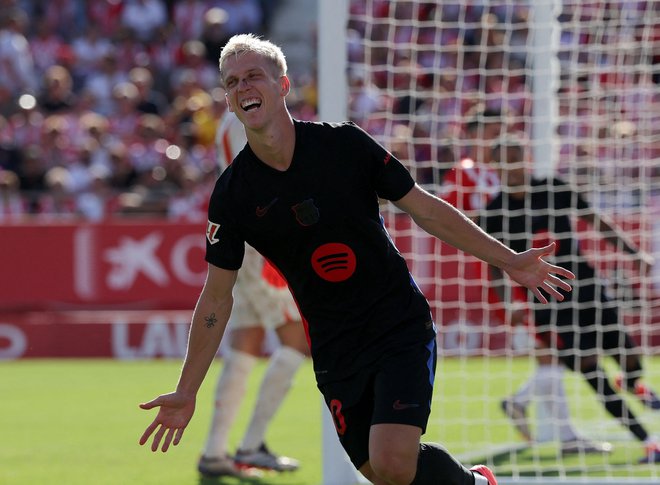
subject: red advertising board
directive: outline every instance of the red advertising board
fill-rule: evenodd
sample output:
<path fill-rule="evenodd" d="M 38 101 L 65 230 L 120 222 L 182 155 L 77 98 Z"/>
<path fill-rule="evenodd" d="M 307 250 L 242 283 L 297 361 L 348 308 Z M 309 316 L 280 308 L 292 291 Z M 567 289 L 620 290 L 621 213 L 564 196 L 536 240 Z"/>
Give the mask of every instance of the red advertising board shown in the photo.
<path fill-rule="evenodd" d="M 190 315 L 205 279 L 205 227 L 190 223 L 171 223 L 161 220 L 109 220 L 99 224 L 0 225 L 0 359 L 32 357 L 103 357 L 126 358 L 178 357 L 183 355 Z M 439 345 L 445 354 L 476 354 L 485 351 L 510 352 L 513 340 L 510 330 L 503 325 L 504 307 L 491 293 L 485 264 L 438 241 L 415 226 L 408 217 L 400 214 L 390 220 L 389 228 L 396 245 L 409 261 L 412 274 L 430 302 L 439 331 Z M 643 304 L 644 311 L 623 311 L 624 321 L 635 336 L 648 345 L 660 345 L 660 300 L 657 295 Z M 601 262 L 617 260 L 605 257 Z M 585 246 L 591 251 L 596 245 Z"/>
<path fill-rule="evenodd" d="M 131 308 L 192 308 L 206 276 L 204 228 L 196 224 L 177 224 L 160 221 L 109 221 L 101 224 L 0 225 L 0 265 L 3 275 L 0 288 L 0 311 L 45 309 L 126 307 Z"/>
<path fill-rule="evenodd" d="M 0 313 L 0 359 L 35 358 L 81 358 L 100 357 L 122 359 L 179 358 L 185 354 L 191 311 L 156 310 L 150 311 L 56 311 Z"/>

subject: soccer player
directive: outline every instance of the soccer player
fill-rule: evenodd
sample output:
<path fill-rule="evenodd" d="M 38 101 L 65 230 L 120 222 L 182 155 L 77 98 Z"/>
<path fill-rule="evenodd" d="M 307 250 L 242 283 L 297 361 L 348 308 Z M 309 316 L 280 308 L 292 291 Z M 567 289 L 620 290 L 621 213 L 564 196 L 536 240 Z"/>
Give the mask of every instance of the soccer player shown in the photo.
<path fill-rule="evenodd" d="M 660 463 L 660 446 L 649 435 L 611 384 L 600 362 L 599 353 L 614 358 L 623 371 L 622 387 L 635 393 L 646 407 L 660 411 L 660 398 L 640 380 L 642 373 L 640 350 L 620 323 L 617 302 L 610 299 L 595 270 L 582 253 L 572 225 L 571 215 L 576 215 L 600 231 L 605 240 L 629 254 L 638 270 L 650 269 L 654 259 L 638 247 L 604 216 L 596 214 L 582 195 L 557 178 L 545 179 L 532 178 L 527 170 L 523 144 L 513 136 L 499 142 L 493 149 L 493 162 L 498 164 L 504 189 L 488 206 L 481 220 L 482 228 L 519 252 L 524 250 L 532 242 L 551 238 L 557 239 L 553 258 L 557 263 L 577 275 L 574 292 L 564 294 L 560 302 L 545 306 L 533 305 L 534 322 L 538 336 L 550 349 L 556 349 L 559 360 L 571 370 L 581 372 L 608 412 L 626 426 L 634 436 L 645 444 L 646 453 L 641 462 Z M 493 280 L 502 280 L 502 271 L 493 267 Z"/>
<path fill-rule="evenodd" d="M 240 476 L 240 467 L 253 467 L 278 471 L 295 471 L 299 466 L 297 460 L 272 453 L 264 443 L 264 436 L 267 428 L 290 388 L 294 377 L 309 350 L 299 313 L 284 280 L 276 272 L 253 248 L 247 246 L 243 263 L 234 288 L 234 308 L 228 325 L 230 346 L 224 358 L 224 365 L 216 386 L 212 420 L 205 446 L 197 466 L 201 474 L 209 476 Z M 273 352 L 261 384 L 250 421 L 235 456 L 230 456 L 227 449 L 229 432 L 244 397 L 249 376 L 263 350 L 264 337 L 267 330 L 275 330 L 280 346 Z M 225 170 L 247 142 L 243 126 L 232 112 L 226 111 L 221 118 L 217 132 L 218 159 L 221 171 Z"/>
<path fill-rule="evenodd" d="M 444 173 L 440 196 L 445 200 L 475 220 L 500 191 L 500 181 L 497 167 L 491 161 L 492 144 L 508 130 L 505 114 L 496 109 L 487 109 L 477 106 L 469 115 L 463 131 L 466 149 L 454 167 Z M 563 453 L 602 453 L 611 449 L 611 444 L 588 440 L 580 436 L 571 422 L 569 408 L 563 381 L 564 367 L 555 361 L 542 341 L 536 341 L 535 357 L 537 361 L 537 367 L 517 392 L 501 401 L 501 408 L 523 438 L 530 442 L 534 440 L 528 421 L 528 407 L 533 399 L 546 411 L 544 419 L 551 421 Z M 520 308 L 519 302 L 526 300 L 526 295 L 515 292 L 511 295 L 516 308 L 499 316 L 512 325 L 523 325 L 527 318 L 527 311 Z M 489 300 L 504 300 L 504 289 L 497 284 L 490 287 Z M 490 279 L 486 271 L 481 277 L 485 280 Z"/>
<path fill-rule="evenodd" d="M 144 409 L 161 408 L 139 440 L 144 445 L 153 434 L 151 449 L 166 451 L 179 442 L 194 412 L 195 398 L 219 344 L 231 312 L 233 288 L 247 242 L 265 256 L 285 278 L 303 315 L 318 386 L 333 416 L 340 441 L 356 468 L 374 484 L 406 485 L 411 484 L 496 485 L 494 474 L 483 464 L 468 470 L 439 445 L 419 442 L 430 413 L 436 357 L 436 332 L 428 303 L 410 275 L 404 258 L 396 249 L 383 224 L 379 209 L 379 198 L 391 200 L 431 234 L 506 271 L 515 281 L 531 290 L 544 303 L 547 295 L 560 298 L 571 286 L 560 277 L 574 277 L 570 271 L 548 263 L 542 258 L 553 250 L 554 244 L 517 253 L 490 237 L 455 208 L 418 187 L 403 165 L 363 130 L 351 123 L 302 122 L 291 118 L 285 101 L 290 89 L 285 57 L 278 46 L 249 34 L 233 36 L 223 49 L 220 61 L 220 74 L 228 105 L 244 125 L 249 143 L 219 179 L 211 197 L 207 230 L 208 277 L 194 311 L 186 356 L 176 390 L 140 405 Z"/>

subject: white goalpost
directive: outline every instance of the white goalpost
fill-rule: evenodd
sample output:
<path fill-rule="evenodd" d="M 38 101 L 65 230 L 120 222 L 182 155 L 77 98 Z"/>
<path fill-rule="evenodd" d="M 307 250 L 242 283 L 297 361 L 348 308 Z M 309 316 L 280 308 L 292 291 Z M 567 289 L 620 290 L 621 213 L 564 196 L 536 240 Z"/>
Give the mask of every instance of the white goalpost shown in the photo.
<path fill-rule="evenodd" d="M 438 3 L 419 0 L 318 0 L 318 49 L 319 118 L 327 121 L 354 120 L 397 155 L 409 168 L 418 183 L 441 197 L 446 191 L 446 174 L 491 148 L 496 140 L 486 140 L 481 130 L 474 139 L 467 136 L 467 124 L 478 112 L 501 112 L 507 131 L 522 134 L 528 145 L 535 177 L 559 177 L 577 189 L 596 211 L 614 221 L 625 235 L 660 261 L 660 31 L 660 0 L 585 1 L 581 0 L 459 0 Z M 562 453 L 557 430 L 559 425 L 547 411 L 554 403 L 530 401 L 529 414 L 534 442 L 522 441 L 499 403 L 522 385 L 537 366 L 527 330 L 503 324 L 510 309 L 493 297 L 486 268 L 477 261 L 433 240 L 389 205 L 382 214 L 399 250 L 407 257 L 415 279 L 431 303 L 438 328 L 439 355 L 432 415 L 424 440 L 440 442 L 466 464 L 484 463 L 494 469 L 501 485 L 598 484 L 660 484 L 660 465 L 639 465 L 645 447 L 623 426 L 607 413 L 581 375 L 565 370 L 563 380 L 573 425 L 585 438 L 613 443 L 611 454 Z M 636 272 L 627 254 L 605 242 L 598 230 L 580 223 L 574 226 L 580 243 L 609 292 L 617 300 L 620 318 L 643 352 L 644 382 L 660 390 L 660 262 L 647 273 Z M 338 443 L 331 418 L 323 406 L 323 485 L 350 485 L 367 482 L 356 472 Z M 626 402 L 651 435 L 660 436 L 660 412 L 643 407 L 633 394 L 623 393 Z M 469 191 L 475 197 L 487 196 L 492 190 L 475 168 L 473 181 L 455 186 L 459 198 Z M 602 360 L 612 380 L 618 370 L 607 358 Z"/>
<path fill-rule="evenodd" d="M 329 121 L 342 121 L 347 119 L 347 104 L 343 101 L 348 99 L 348 88 L 345 75 L 347 64 L 347 59 L 344 51 L 341 47 L 346 35 L 346 23 L 348 19 L 348 0 L 337 0 L 333 1 L 320 1 L 318 7 L 319 24 L 318 33 L 319 52 L 324 53 L 319 57 L 318 70 L 319 98 L 319 114 L 321 119 Z M 368 483 L 357 471 L 339 443 L 335 430 L 332 418 L 322 398 L 320 402 L 322 417 L 322 429 L 323 485 L 353 485 L 359 483 Z"/>

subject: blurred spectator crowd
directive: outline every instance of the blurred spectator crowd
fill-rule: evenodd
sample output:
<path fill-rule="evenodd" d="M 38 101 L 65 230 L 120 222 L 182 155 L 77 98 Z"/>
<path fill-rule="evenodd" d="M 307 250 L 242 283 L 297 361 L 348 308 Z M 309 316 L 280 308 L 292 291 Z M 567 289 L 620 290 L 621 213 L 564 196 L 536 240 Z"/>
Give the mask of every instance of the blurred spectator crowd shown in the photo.
<path fill-rule="evenodd" d="M 533 52 L 538 50 L 532 35 L 534 2 L 505 0 L 428 2 L 423 1 L 351 0 L 348 28 L 349 81 L 351 97 L 349 107 L 351 118 L 395 150 L 402 160 L 415 160 L 410 165 L 419 181 L 428 184 L 440 183 L 443 171 L 471 152 L 470 141 L 465 135 L 465 125 L 479 113 L 487 111 L 501 113 L 508 130 L 531 135 L 534 61 Z M 660 180 L 660 2 L 640 0 L 590 1 L 558 0 L 558 44 L 555 58 L 558 62 L 556 131 L 559 136 L 558 170 L 590 176 L 589 182 L 616 184 L 625 175 L 633 183 L 641 178 Z M 627 171 L 622 171 L 622 160 L 628 161 Z"/>
<path fill-rule="evenodd" d="M 279 0 L 0 0 L 0 221 L 30 217 L 63 217 L 99 220 L 110 215 L 158 214 L 174 218 L 203 219 L 208 192 L 217 176 L 214 139 L 218 120 L 225 110 L 224 93 L 219 86 L 217 62 L 223 44 L 234 33 L 251 32 L 267 36 Z M 510 131 L 531 133 L 533 68 L 530 2 L 493 1 L 431 2 L 419 1 L 351 0 L 348 26 L 349 117 L 379 139 L 410 167 L 419 182 L 440 185 L 443 172 L 472 150 L 464 127 L 481 111 L 499 112 Z M 637 0 L 590 2 L 562 0 L 560 24 L 557 134 L 560 140 L 558 170 L 613 184 L 660 180 L 660 22 L 660 2 Z M 316 119 L 316 74 L 309 72 L 294 80 L 288 103 L 295 118 Z"/>
<path fill-rule="evenodd" d="M 218 121 L 225 109 L 224 93 L 218 83 L 218 60 L 221 48 L 232 34 L 247 32 L 265 35 L 279 2 L 275 0 L 0 0 L 0 221 L 43 218 L 99 220 L 112 215 L 157 214 L 175 219 L 206 220 L 205 203 L 217 175 L 215 133 Z M 313 95 L 296 103 L 308 119 L 316 111 Z"/>

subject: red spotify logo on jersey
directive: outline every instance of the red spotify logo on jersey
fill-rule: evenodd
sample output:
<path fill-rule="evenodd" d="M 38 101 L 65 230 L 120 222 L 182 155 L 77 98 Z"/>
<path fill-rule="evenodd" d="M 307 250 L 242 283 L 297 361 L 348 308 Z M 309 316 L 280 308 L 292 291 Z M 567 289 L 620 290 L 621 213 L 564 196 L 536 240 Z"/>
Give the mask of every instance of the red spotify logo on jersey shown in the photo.
<path fill-rule="evenodd" d="M 356 259 L 355 254 L 349 246 L 341 243 L 327 243 L 316 249 L 312 255 L 311 261 L 314 271 L 323 279 L 330 282 L 339 282 L 344 281 L 351 277 L 355 271 L 356 267 Z"/>

